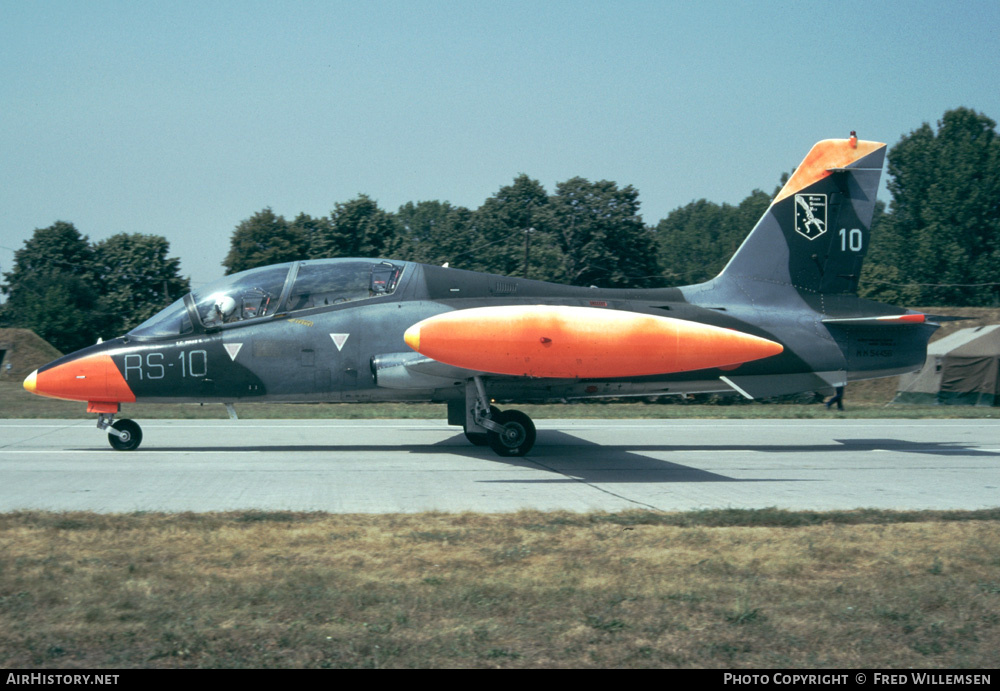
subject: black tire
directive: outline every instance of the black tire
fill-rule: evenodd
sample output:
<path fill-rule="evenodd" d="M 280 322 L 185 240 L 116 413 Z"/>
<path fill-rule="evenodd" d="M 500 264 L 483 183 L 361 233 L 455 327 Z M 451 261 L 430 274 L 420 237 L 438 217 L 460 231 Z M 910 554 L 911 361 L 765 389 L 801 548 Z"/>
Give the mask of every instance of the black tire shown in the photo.
<path fill-rule="evenodd" d="M 112 427 L 126 436 L 120 437 L 110 433 L 108 435 L 109 441 L 111 445 L 115 450 L 124 451 L 131 451 L 137 449 L 141 443 L 142 439 L 142 432 L 140 426 L 132 420 L 128 419 L 122 419 L 112 424 Z"/>
<path fill-rule="evenodd" d="M 529 452 L 533 446 L 536 438 L 536 429 L 530 418 L 525 414 L 516 410 L 507 410 L 493 416 L 493 420 L 504 427 L 504 433 L 499 433 L 491 431 L 487 433 L 488 440 L 491 447 L 498 455 L 508 457 L 523 456 Z"/>
<path fill-rule="evenodd" d="M 464 433 L 469 442 L 476 446 L 486 446 L 488 443 L 488 433 L 477 433 L 473 432 L 471 433 L 465 430 Z"/>

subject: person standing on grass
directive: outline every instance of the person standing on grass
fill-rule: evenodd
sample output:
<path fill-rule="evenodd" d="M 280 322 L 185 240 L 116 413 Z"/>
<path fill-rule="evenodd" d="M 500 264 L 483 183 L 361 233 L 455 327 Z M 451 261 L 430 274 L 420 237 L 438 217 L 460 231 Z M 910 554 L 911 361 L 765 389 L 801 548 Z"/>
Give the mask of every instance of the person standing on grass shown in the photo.
<path fill-rule="evenodd" d="M 828 410 L 835 402 L 838 410 L 843 411 L 844 409 L 843 402 L 844 386 L 838 386 L 835 390 L 835 395 L 828 400 L 825 405 Z"/>

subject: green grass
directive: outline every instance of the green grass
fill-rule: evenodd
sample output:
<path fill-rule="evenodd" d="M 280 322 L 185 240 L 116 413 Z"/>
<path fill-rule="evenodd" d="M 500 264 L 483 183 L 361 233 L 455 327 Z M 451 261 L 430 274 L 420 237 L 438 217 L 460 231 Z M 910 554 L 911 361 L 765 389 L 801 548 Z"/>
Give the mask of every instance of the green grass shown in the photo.
<path fill-rule="evenodd" d="M 964 418 L 1000 418 L 1000 408 L 957 406 L 899 406 L 863 400 L 855 402 L 848 400 L 846 411 L 830 411 L 820 404 L 785 404 L 745 403 L 732 400 L 717 404 L 656 403 L 643 400 L 619 400 L 612 401 L 593 400 L 545 405 L 519 405 L 515 406 L 535 419 L 586 418 L 713 419 L 774 418 L 779 419 Z M 241 419 L 438 419 L 446 416 L 445 404 L 415 403 L 285 404 L 237 403 L 235 407 Z M 0 418 L 34 418 L 85 419 L 93 416 L 86 413 L 85 403 L 50 399 L 32 395 L 15 382 L 0 382 Z M 222 404 L 123 404 L 121 416 L 142 419 L 225 419 L 228 415 Z"/>

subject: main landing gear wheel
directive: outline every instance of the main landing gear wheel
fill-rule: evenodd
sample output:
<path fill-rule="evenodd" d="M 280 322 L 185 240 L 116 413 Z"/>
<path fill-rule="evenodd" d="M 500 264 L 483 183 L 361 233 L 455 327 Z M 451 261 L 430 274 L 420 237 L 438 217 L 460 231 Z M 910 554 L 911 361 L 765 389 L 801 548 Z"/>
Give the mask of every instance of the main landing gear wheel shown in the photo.
<path fill-rule="evenodd" d="M 142 440 L 142 434 L 140 426 L 132 420 L 128 419 L 121 419 L 110 425 L 121 434 L 119 435 L 109 433 L 108 436 L 110 444 L 115 450 L 126 451 L 134 450 L 138 448 Z"/>
<path fill-rule="evenodd" d="M 509 457 L 523 456 L 531 450 L 536 438 L 536 429 L 530 418 L 525 413 L 515 410 L 491 413 L 491 419 L 504 428 L 502 432 L 488 431 L 487 436 L 490 447 L 499 455 Z"/>
<path fill-rule="evenodd" d="M 465 429 L 464 434 L 469 442 L 476 446 L 486 446 L 488 443 L 488 433 L 482 433 L 470 432 Z"/>

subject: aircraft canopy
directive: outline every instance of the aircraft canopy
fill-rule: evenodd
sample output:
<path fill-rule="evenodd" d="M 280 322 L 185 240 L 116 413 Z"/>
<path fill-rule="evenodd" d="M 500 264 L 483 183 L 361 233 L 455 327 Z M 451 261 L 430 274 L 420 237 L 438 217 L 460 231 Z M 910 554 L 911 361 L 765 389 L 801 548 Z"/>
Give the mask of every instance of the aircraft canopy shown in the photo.
<path fill-rule="evenodd" d="M 354 301 L 392 295 L 399 283 L 405 264 L 374 259 L 322 259 L 280 264 L 252 269 L 230 275 L 201 287 L 180 299 L 131 331 L 129 337 L 141 340 L 169 338 L 246 321 L 269 318 L 279 314 L 320 309 Z"/>

